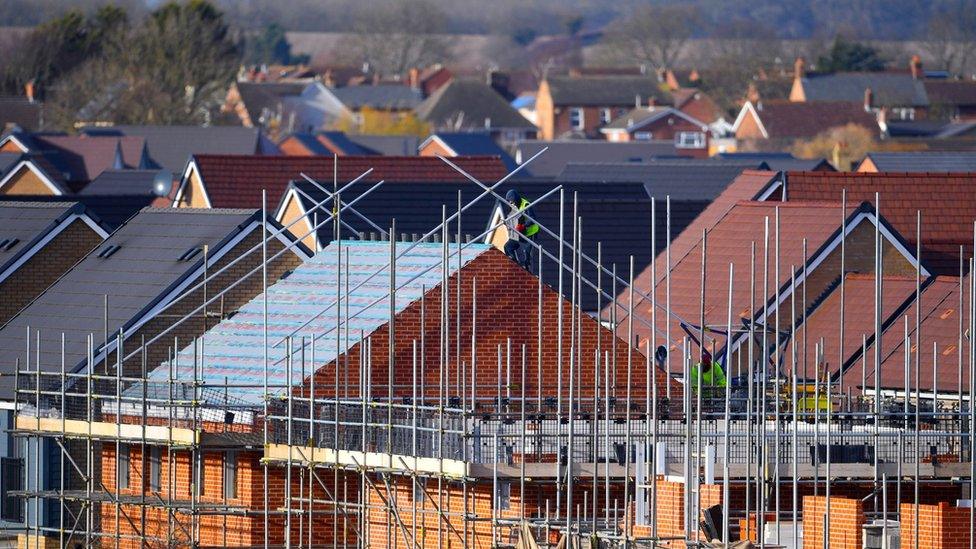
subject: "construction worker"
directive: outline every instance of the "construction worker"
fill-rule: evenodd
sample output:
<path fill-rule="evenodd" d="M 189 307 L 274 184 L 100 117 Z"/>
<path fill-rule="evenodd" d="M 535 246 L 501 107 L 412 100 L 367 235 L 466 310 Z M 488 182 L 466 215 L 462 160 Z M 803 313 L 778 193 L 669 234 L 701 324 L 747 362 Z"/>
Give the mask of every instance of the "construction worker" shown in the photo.
<path fill-rule="evenodd" d="M 724 372 L 720 364 L 714 362 L 710 353 L 707 350 L 702 352 L 702 360 L 700 364 L 692 366 L 690 374 L 690 381 L 694 390 L 697 390 L 698 386 L 699 375 L 701 375 L 701 385 L 703 388 L 716 387 L 726 387 L 727 381 Z"/>
<path fill-rule="evenodd" d="M 512 208 L 506 221 L 509 239 L 504 246 L 504 252 L 525 269 L 530 270 L 532 251 L 533 246 L 529 242 L 534 242 L 536 234 L 541 230 L 539 226 L 535 221 L 535 213 L 528 200 L 520 196 L 517 190 L 511 188 L 506 194 L 506 200 Z"/>

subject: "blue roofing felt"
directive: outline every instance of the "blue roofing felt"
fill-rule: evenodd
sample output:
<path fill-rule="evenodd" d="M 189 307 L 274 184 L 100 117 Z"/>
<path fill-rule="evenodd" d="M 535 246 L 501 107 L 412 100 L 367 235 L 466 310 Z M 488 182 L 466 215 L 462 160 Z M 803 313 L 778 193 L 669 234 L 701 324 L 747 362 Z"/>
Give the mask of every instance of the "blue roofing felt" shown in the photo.
<path fill-rule="evenodd" d="M 389 321 L 390 272 L 387 266 L 390 255 L 390 244 L 385 242 L 342 241 L 332 243 L 294 271 L 268 288 L 268 385 L 281 387 L 288 379 L 285 342 L 278 344 L 283 338 L 294 336 L 294 349 L 300 348 L 302 338 L 318 338 L 315 348 L 315 364 L 305 364 L 305 375 L 327 364 Z M 262 293 L 204 334 L 201 373 L 204 385 L 254 385 L 247 388 L 231 388 L 229 396 L 237 401 L 256 405 L 263 402 L 264 366 L 264 297 Z M 443 244 L 420 243 L 397 259 L 396 274 L 397 290 L 395 308 L 397 314 L 422 296 L 424 289 L 431 290 L 440 284 Z M 181 351 L 174 367 L 175 378 L 183 380 L 192 373 L 194 352 L 192 344 Z M 490 245 L 468 243 L 462 251 L 461 267 L 488 250 Z M 348 282 L 348 325 L 345 316 L 346 296 L 343 297 L 342 318 L 337 318 L 338 311 L 334 304 L 340 292 L 337 284 L 340 264 L 343 290 Z M 169 363 L 164 363 L 150 374 L 150 381 L 165 382 L 170 374 Z M 293 361 L 290 386 L 303 382 L 302 362 L 297 357 Z M 457 258 L 454 254 L 447 268 L 449 276 L 458 270 Z M 402 253 L 413 243 L 401 242 L 396 245 L 397 253 Z M 448 253 L 455 254 L 459 245 L 450 243 Z M 337 344 L 337 325 L 342 336 Z M 343 257 L 341 263 L 338 256 L 340 244 Z M 303 354 L 310 361 L 310 350 Z M 344 268 L 348 254 L 348 271 Z"/>

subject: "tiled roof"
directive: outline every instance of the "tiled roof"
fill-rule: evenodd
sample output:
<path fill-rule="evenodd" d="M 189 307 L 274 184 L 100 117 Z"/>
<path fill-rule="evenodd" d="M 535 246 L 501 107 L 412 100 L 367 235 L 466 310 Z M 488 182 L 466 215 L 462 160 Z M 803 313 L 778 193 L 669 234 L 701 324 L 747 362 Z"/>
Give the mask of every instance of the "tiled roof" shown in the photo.
<path fill-rule="evenodd" d="M 497 144 L 490 134 L 483 132 L 442 132 L 429 136 L 428 141 L 436 138 L 449 148 L 457 156 L 499 156 L 505 164 L 506 168 L 510 170 L 516 167 L 514 159 L 509 155 L 507 151 Z M 426 141 L 420 146 L 422 147 L 428 142 Z"/>
<path fill-rule="evenodd" d="M 237 126 L 197 126 L 123 125 L 106 128 L 85 129 L 86 133 L 94 135 L 114 135 L 140 137 L 145 140 L 150 159 L 157 166 L 178 174 L 184 169 L 191 155 L 196 154 L 261 154 L 260 141 L 262 137 L 260 129 Z"/>
<path fill-rule="evenodd" d="M 882 389 L 904 390 L 905 352 L 905 317 L 908 317 L 908 332 L 912 342 L 910 384 L 913 391 L 915 386 L 915 352 L 918 352 L 920 386 L 923 391 L 930 391 L 933 386 L 933 364 L 937 364 L 936 375 L 937 389 L 941 392 L 956 392 L 959 388 L 959 378 L 961 374 L 963 391 L 968 394 L 969 380 L 969 367 L 959 368 L 959 331 L 960 313 L 963 317 L 964 327 L 969 321 L 966 302 L 967 296 L 960 311 L 960 280 L 965 287 L 970 285 L 970 277 L 939 276 L 930 281 L 921 291 L 921 341 L 916 337 L 915 320 L 917 303 L 913 303 L 895 316 L 888 319 L 881 339 L 881 365 L 880 376 Z M 861 384 L 861 361 L 859 355 L 852 357 L 855 363 L 848 367 L 844 376 L 845 386 L 857 387 Z M 874 389 L 873 347 L 869 346 L 866 377 L 868 387 Z M 964 347 L 968 344 L 964 335 L 962 342 Z M 963 360 L 968 360 L 964 353 Z"/>
<path fill-rule="evenodd" d="M 146 208 L 113 233 L 104 243 L 89 254 L 0 329 L 0 369 L 5 375 L 0 378 L 0 392 L 7 396 L 12 387 L 12 373 L 16 359 L 26 365 L 24 341 L 28 326 L 39 334 L 40 357 L 30 356 L 42 371 L 57 372 L 61 366 L 60 339 L 63 331 L 65 338 L 65 363 L 71 371 L 83 361 L 86 354 L 86 337 L 93 332 L 100 333 L 104 313 L 104 296 L 108 295 L 108 331 L 113 334 L 137 319 L 202 265 L 202 257 L 192 261 L 180 261 L 179 257 L 189 249 L 207 244 L 215 254 L 254 220 L 260 220 L 260 215 L 254 210 L 199 210 L 168 208 L 159 209 Z M 122 246 L 106 259 L 97 255 L 109 245 Z"/>
<path fill-rule="evenodd" d="M 111 232 L 123 224 L 144 208 L 154 205 L 158 198 L 150 194 L 133 195 L 129 194 L 120 194 L 98 195 L 83 194 L 79 195 L 61 196 L 43 195 L 39 196 L 25 195 L 6 195 L 1 199 L 5 202 L 59 202 L 67 199 L 83 204 L 93 216 L 97 218 L 101 225 Z"/>
<path fill-rule="evenodd" d="M 647 162 L 657 157 L 675 157 L 679 154 L 672 141 L 630 142 L 621 143 L 596 140 L 557 140 L 553 141 L 531 140 L 523 140 L 516 146 L 516 161 L 525 162 L 544 148 L 548 149 L 526 168 L 535 177 L 554 177 L 559 175 L 570 162 Z"/>
<path fill-rule="evenodd" d="M 29 101 L 26 97 L 18 96 L 6 96 L 0 98 L 0 132 L 8 125 L 14 124 L 26 131 L 36 131 L 40 126 L 42 119 L 42 103 Z"/>
<path fill-rule="evenodd" d="M 924 87 L 928 97 L 929 101 L 932 105 L 949 106 L 969 106 L 976 105 L 976 81 L 966 80 L 937 80 L 933 79 L 924 81 Z"/>
<path fill-rule="evenodd" d="M 874 274 L 850 274 L 845 277 L 844 292 L 843 360 L 839 359 L 841 337 L 839 278 L 826 296 L 807 295 L 807 305 L 811 308 L 804 322 L 802 316 L 802 296 L 797 294 L 797 336 L 783 349 L 784 364 L 789 364 L 793 345 L 797 348 L 798 372 L 802 378 L 813 379 L 816 349 L 814 344 L 822 340 L 825 358 L 829 370 L 833 376 L 847 363 L 852 371 L 847 374 L 851 379 L 844 381 L 860 380 L 861 363 L 860 359 L 863 337 L 871 347 L 875 331 L 875 316 L 874 297 L 876 278 Z M 886 320 L 897 314 L 899 318 L 909 304 L 914 300 L 915 280 L 914 276 L 884 276 L 882 280 L 882 330 Z M 808 335 L 804 351 L 803 333 Z M 922 284 L 926 283 L 926 277 L 922 275 Z"/>
<path fill-rule="evenodd" d="M 262 190 L 267 190 L 269 204 L 275 203 L 282 194 L 290 181 L 301 179 L 301 173 L 328 183 L 332 183 L 334 162 L 332 157 L 309 157 L 225 155 L 195 155 L 194 159 L 213 207 L 260 207 Z M 339 157 L 338 162 L 338 181 L 350 181 L 372 168 L 373 172 L 363 180 L 368 182 L 387 181 L 418 181 L 441 182 L 466 180 L 463 176 L 437 157 L 397 157 L 368 156 L 364 157 Z M 498 157 L 459 157 L 451 160 L 483 182 L 493 182 L 505 176 L 507 171 Z"/>
<path fill-rule="evenodd" d="M 672 226 L 672 238 L 671 249 L 672 265 L 680 258 L 687 254 L 700 240 L 703 229 L 711 230 L 739 202 L 754 199 L 777 176 L 774 172 L 755 170 L 746 170 L 734 180 L 682 231 Z M 651 285 L 650 268 L 639 274 L 636 279 L 637 287 L 648 292 Z M 656 261 L 659 281 L 665 276 L 667 263 L 663 248 L 659 249 Z"/>
<path fill-rule="evenodd" d="M 396 109 L 403 110 L 415 108 L 423 100 L 419 91 L 405 85 L 389 84 L 379 84 L 375 85 L 367 85 L 347 86 L 330 90 L 346 107 L 352 110 L 359 110 L 366 107 L 378 109 Z"/>
<path fill-rule="evenodd" d="M 3 199 L 0 203 L 0 275 L 16 262 L 21 256 L 71 214 L 86 214 L 86 207 L 75 202 L 63 202 L 7 201 Z"/>
<path fill-rule="evenodd" d="M 634 106 L 639 100 L 639 104 L 647 104 L 650 98 L 654 98 L 657 104 L 669 104 L 673 102 L 670 95 L 662 90 L 656 78 L 619 76 L 595 77 L 560 77 L 552 76 L 547 78 L 554 104 L 558 106 Z"/>
<path fill-rule="evenodd" d="M 866 159 L 870 159 L 879 172 L 904 172 L 919 173 L 932 172 L 953 173 L 976 172 L 976 152 L 927 152 L 872 152 L 867 154 Z"/>
<path fill-rule="evenodd" d="M 818 101 L 802 102 L 780 101 L 763 101 L 755 106 L 759 118 L 770 139 L 785 138 L 808 138 L 835 127 L 853 124 L 863 127 L 873 132 L 878 132 L 879 128 L 875 115 L 864 110 L 862 103 L 839 101 Z"/>
<path fill-rule="evenodd" d="M 273 344 L 287 336 L 318 338 L 340 330 L 335 314 L 321 314 L 336 297 L 339 269 L 337 243 L 332 244 L 267 289 L 268 340 L 268 383 L 276 386 L 300 384 L 306 373 L 300 368 L 293 369 L 290 381 L 285 362 L 286 346 Z M 264 312 L 265 294 L 261 293 L 240 308 L 234 316 L 222 321 L 206 333 L 206 368 L 202 369 L 203 383 L 218 385 L 228 380 L 233 384 L 255 386 L 233 390 L 232 397 L 251 404 L 263 403 L 264 361 Z M 348 254 L 348 272 L 342 263 L 343 282 L 354 288 L 345 298 L 348 309 L 348 337 L 342 338 L 342 348 L 332 345 L 316 346 L 316 363 L 309 366 L 309 372 L 326 365 L 389 321 L 390 310 L 389 289 L 391 276 L 389 270 L 390 246 L 389 242 L 369 242 L 347 241 L 340 244 Z M 421 243 L 397 259 L 396 277 L 397 291 L 394 310 L 397 314 L 424 295 L 424 290 L 438 287 L 442 279 L 442 245 Z M 486 244 L 471 244 L 461 252 L 461 268 L 490 249 Z M 150 379 L 165 381 L 171 372 L 167 363 L 151 372 Z M 181 364 L 193 364 L 194 347 L 190 346 L 179 353 Z M 457 256 L 447 263 L 449 277 L 458 270 Z M 459 245 L 451 243 L 450 251 L 455 252 Z M 405 248 L 408 244 L 398 243 L 397 248 Z"/>
<path fill-rule="evenodd" d="M 419 105 L 416 110 L 418 116 L 436 129 L 446 128 L 457 129 L 513 128 L 535 130 L 534 126 L 489 86 L 481 82 L 465 80 L 454 80 L 439 89 Z"/>
<path fill-rule="evenodd" d="M 959 251 L 962 246 L 964 257 L 972 255 L 973 235 L 973 222 L 976 217 L 976 174 L 839 173 L 821 172 L 788 172 L 787 197 L 789 201 L 840 201 L 846 188 L 848 203 L 874 202 L 876 193 L 880 193 L 880 213 L 905 239 L 913 251 L 915 247 L 916 219 L 918 210 L 922 212 L 922 263 L 938 274 L 957 274 L 959 270 Z"/>
<path fill-rule="evenodd" d="M 554 181 L 559 182 L 639 182 L 645 185 L 650 196 L 663 200 L 669 195 L 674 200 L 699 200 L 710 201 L 720 194 L 728 185 L 746 169 L 761 169 L 766 166 L 762 162 L 749 160 L 739 161 L 689 160 L 661 160 L 644 163 L 570 163 Z"/>
<path fill-rule="evenodd" d="M 729 160 L 745 160 L 749 159 L 765 163 L 771 171 L 816 171 L 820 170 L 837 171 L 823 158 L 807 159 L 797 158 L 790 153 L 776 152 L 737 152 L 733 153 L 719 153 L 711 157 Z"/>
<path fill-rule="evenodd" d="M 154 195 L 154 182 L 160 170 L 105 170 L 97 177 L 80 191 L 78 195 Z M 172 179 L 167 172 L 166 179 Z M 169 191 L 169 185 L 165 189 Z"/>
<path fill-rule="evenodd" d="M 33 135 L 32 140 L 41 149 L 33 152 L 40 153 L 64 174 L 70 182 L 89 182 L 106 169 L 121 168 L 141 168 L 145 146 L 145 138 L 132 136 L 42 135 Z M 121 148 L 123 166 L 115 166 L 117 148 Z"/>
<path fill-rule="evenodd" d="M 923 80 L 914 79 L 908 72 L 850 72 L 852 73 L 812 74 L 806 76 L 801 80 L 806 101 L 840 101 L 857 102 L 863 105 L 865 90 L 870 88 L 873 94 L 875 106 L 925 107 L 930 103 Z"/>
<path fill-rule="evenodd" d="M 673 115 L 689 119 L 694 123 L 699 124 L 703 129 L 707 127 L 706 123 L 696 119 L 674 108 L 666 106 L 658 106 L 652 107 L 642 106 L 633 109 L 622 115 L 616 118 L 608 124 L 602 127 L 601 130 L 625 130 L 629 131 L 637 129 L 655 120 L 669 115 Z"/>
<path fill-rule="evenodd" d="M 838 205 L 829 203 L 767 203 L 750 201 L 735 204 L 708 234 L 707 247 L 705 306 L 705 325 L 719 327 L 723 331 L 727 321 L 729 263 L 735 264 L 735 275 L 732 308 L 734 329 L 741 328 L 740 318 L 752 319 L 754 312 L 750 307 L 749 283 L 751 268 L 751 246 L 755 242 L 758 261 L 763 257 L 763 243 L 765 224 L 768 219 L 771 243 L 776 241 L 775 215 L 778 207 L 780 217 L 779 242 L 780 278 L 769 282 L 769 297 L 790 281 L 790 265 L 802 266 L 815 256 L 820 248 L 839 233 Z M 680 345 L 676 345 L 684 335 L 678 317 L 695 327 L 700 323 L 702 245 L 700 233 L 697 241 L 686 255 L 674 257 L 671 275 L 671 304 L 673 316 L 667 318 L 660 310 L 658 316 L 662 332 L 666 323 L 671 322 L 671 352 L 680 352 Z M 713 343 L 717 352 L 722 348 L 726 337 L 716 333 L 706 334 L 706 345 Z M 636 314 L 646 318 L 651 318 L 651 304 L 645 300 L 636 309 Z M 761 277 L 756 276 L 757 310 L 761 310 L 763 291 Z M 664 284 L 660 283 L 657 288 L 658 305 L 663 306 L 665 297 Z M 802 254 L 804 238 L 808 241 L 807 256 Z M 642 324 L 639 333 L 643 336 L 649 335 L 647 330 Z M 849 208 L 848 213 L 854 213 L 857 208 Z M 697 330 L 690 328 L 697 338 Z"/>

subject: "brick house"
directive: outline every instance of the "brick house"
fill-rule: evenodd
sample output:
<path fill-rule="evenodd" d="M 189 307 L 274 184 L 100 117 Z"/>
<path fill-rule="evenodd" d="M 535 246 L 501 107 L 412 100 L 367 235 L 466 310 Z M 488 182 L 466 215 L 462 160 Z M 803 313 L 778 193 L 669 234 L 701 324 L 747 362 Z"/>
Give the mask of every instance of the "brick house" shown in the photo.
<path fill-rule="evenodd" d="M 673 101 L 668 93 L 662 90 L 661 85 L 656 78 L 637 76 L 577 77 L 559 77 L 551 76 L 541 82 L 536 97 L 536 110 L 541 140 L 553 140 L 570 134 L 594 138 L 600 137 L 599 129 L 629 110 L 641 105 L 669 105 Z"/>
<path fill-rule="evenodd" d="M 761 150 L 779 150 L 790 145 L 798 139 L 809 139 L 831 129 L 851 125 L 862 127 L 874 135 L 879 135 L 881 130 L 876 116 L 864 108 L 861 103 L 840 101 L 825 101 L 795 102 L 779 100 L 771 100 L 754 103 L 746 101 L 732 126 L 732 131 L 739 144 L 739 149 L 750 148 Z"/>
<path fill-rule="evenodd" d="M 671 107 L 659 107 L 651 106 L 636 108 L 615 119 L 600 129 L 608 141 L 617 142 L 640 141 L 673 141 L 676 149 L 692 157 L 705 158 L 709 155 L 710 128 L 707 124 Z"/>
<path fill-rule="evenodd" d="M 14 202 L 0 201 L 0 226 L 4 227 L 0 238 L 0 326 L 6 322 L 75 264 L 81 258 L 108 237 L 108 230 L 83 204 L 63 202 Z"/>
<path fill-rule="evenodd" d="M 919 120 L 927 118 L 930 103 L 925 82 L 925 75 L 917 55 L 910 60 L 908 70 L 896 70 L 876 72 L 858 72 L 814 73 L 806 71 L 804 59 L 799 58 L 795 61 L 793 85 L 790 91 L 789 100 L 795 102 L 817 102 L 830 101 L 859 102 L 866 96 L 871 96 L 870 109 L 874 112 L 885 109 L 887 118 L 894 120 Z"/>
<path fill-rule="evenodd" d="M 624 364 L 632 367 L 634 410 L 645 407 L 645 388 L 653 382 L 662 390 L 669 382 L 660 370 L 647 371 L 645 357 L 587 315 L 582 316 L 550 288 L 486 244 L 471 244 L 455 259 L 456 243 L 446 247 L 451 258 L 441 271 L 442 244 L 419 244 L 398 259 L 397 290 L 395 304 L 380 296 L 371 303 L 361 298 L 388 285 L 389 269 L 382 264 L 390 254 L 389 242 L 345 242 L 332 244 L 270 288 L 269 321 L 277 326 L 284 319 L 307 319 L 296 332 L 282 325 L 271 332 L 271 338 L 310 342 L 309 335 L 321 334 L 320 344 L 272 345 L 269 349 L 274 400 L 269 417 L 270 444 L 261 452 L 257 411 L 263 401 L 261 352 L 245 351 L 261 338 L 263 296 L 207 331 L 206 366 L 197 372 L 203 385 L 232 383 L 228 398 L 235 417 L 225 422 L 202 423 L 201 446 L 186 453 L 162 440 L 150 441 L 148 482 L 140 445 L 132 440 L 118 462 L 113 447 L 103 451 L 103 481 L 111 487 L 117 478 L 130 479 L 122 493 L 133 496 L 156 494 L 177 507 L 191 504 L 232 507 L 194 523 L 204 544 L 243 546 L 262 543 L 265 527 L 260 512 L 267 492 L 270 510 L 311 497 L 320 512 L 300 519 L 306 507 L 287 518 L 273 512 L 267 537 L 273 545 L 283 542 L 286 531 L 294 544 L 311 536 L 338 534 L 339 542 L 354 543 L 363 538 L 399 547 L 411 530 L 422 547 L 436 546 L 439 538 L 473 547 L 488 547 L 497 533 L 483 522 L 460 520 L 463 508 L 483 519 L 498 513 L 515 517 L 521 508 L 538 517 L 556 490 L 553 477 L 544 475 L 527 486 L 524 499 L 510 477 L 517 469 L 505 464 L 505 509 L 499 508 L 498 483 L 491 480 L 492 449 L 512 452 L 515 431 L 507 428 L 502 446 L 495 448 L 487 435 L 463 442 L 456 429 L 447 429 L 442 448 L 433 454 L 426 434 L 416 464 L 422 474 L 389 478 L 372 464 L 401 469 L 406 449 L 402 435 L 395 443 L 370 426 L 365 439 L 351 438 L 360 426 L 322 424 L 338 400 L 362 398 L 364 388 L 384 415 L 388 405 L 415 402 L 426 408 L 440 399 L 454 407 L 473 398 L 478 414 L 495 415 L 499 397 L 525 399 L 529 406 L 551 407 L 561 383 L 557 381 L 557 315 L 580 322 L 580 356 L 589 356 L 601 349 L 622 365 L 609 375 L 620 411 L 626 378 Z M 103 505 L 102 530 L 110 545 L 117 531 L 124 537 L 140 530 L 183 540 L 185 533 L 155 505 L 142 517 L 134 505 Z M 398 514 L 403 527 L 391 526 L 387 514 L 369 505 L 357 521 L 323 500 L 340 490 L 350 502 L 401 502 L 420 509 Z M 337 289 L 337 275 L 372 282 L 365 290 L 352 289 L 347 320 L 340 322 L 321 308 Z M 439 312 L 444 295 L 448 297 L 446 325 L 458 326 L 460 338 L 450 335 L 447 365 L 440 369 Z M 581 399 L 593 399 L 601 376 L 584 366 L 577 372 Z M 515 458 L 544 466 L 553 456 L 548 449 L 524 447 Z M 281 420 L 294 398 L 306 423 L 289 435 L 290 422 Z M 173 363 L 166 363 L 148 376 L 150 386 L 171 380 Z M 540 308 L 545 319 L 507 314 L 517 304 Z M 349 322 L 356 328 L 336 341 L 326 334 Z M 510 349 L 512 360 L 506 367 L 493 361 L 500 349 Z M 514 365 L 524 345 L 526 370 L 519 375 Z M 453 475 L 462 470 L 476 479 L 464 487 Z M 260 463 L 270 464 L 268 489 L 264 487 Z M 185 369 L 193 352 L 192 346 L 178 354 Z M 434 507 L 450 508 L 451 519 L 438 519 Z M 124 463 L 126 472 L 116 477 L 115 462 Z M 353 469 L 356 463 L 368 464 L 363 476 Z M 309 394 L 316 395 L 315 408 L 308 410 Z M 105 520 L 117 513 L 133 520 Z M 319 418 L 310 432 L 307 417 Z M 331 433 L 340 428 L 340 447 Z M 438 468 L 451 474 L 435 479 Z"/>

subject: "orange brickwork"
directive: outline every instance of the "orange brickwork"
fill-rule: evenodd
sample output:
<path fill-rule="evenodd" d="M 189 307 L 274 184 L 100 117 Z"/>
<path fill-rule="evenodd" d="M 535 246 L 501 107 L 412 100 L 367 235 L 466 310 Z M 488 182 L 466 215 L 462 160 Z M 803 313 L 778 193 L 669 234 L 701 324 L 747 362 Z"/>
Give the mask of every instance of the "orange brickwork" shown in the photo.
<path fill-rule="evenodd" d="M 115 472 L 115 444 L 107 444 L 102 454 L 102 481 L 109 492 L 120 495 L 125 500 L 126 496 L 144 496 L 150 504 L 143 519 L 141 506 L 127 502 L 118 507 L 118 520 L 115 503 L 102 503 L 101 520 L 105 546 L 115 547 L 115 533 L 173 540 L 177 543 L 187 543 L 194 526 L 188 512 L 191 499 L 191 454 L 187 451 L 174 451 L 170 454 L 162 447 L 158 489 L 149 489 L 150 477 L 144 474 L 143 455 L 140 445 L 130 445 L 129 450 L 129 488 L 117 489 Z M 203 490 L 197 500 L 199 509 L 230 508 L 227 513 L 202 514 L 196 527 L 199 545 L 241 547 L 264 545 L 264 479 L 259 452 L 237 452 L 235 497 L 225 499 L 224 452 L 203 452 Z M 341 543 L 355 543 L 355 516 L 344 521 L 340 512 L 338 526 L 334 520 L 333 507 L 320 502 L 331 498 L 321 484 L 334 494 L 335 478 L 333 471 L 322 469 L 315 471 L 319 480 L 310 479 L 307 471 L 297 467 L 292 470 L 291 489 L 293 498 L 290 534 L 293 544 L 308 538 L 310 526 L 314 539 L 332 539 L 337 536 Z M 269 522 L 269 542 L 274 545 L 283 544 L 286 518 L 283 511 L 287 481 L 284 468 L 271 466 L 268 477 L 268 496 L 271 515 Z M 339 493 L 350 493 L 353 500 L 358 490 L 358 477 L 351 477 L 352 482 L 343 488 L 344 473 L 339 473 Z M 136 539 L 121 539 L 118 547 L 135 549 L 142 546 Z M 171 513 L 161 505 L 161 500 L 179 505 L 182 509 Z M 313 516 L 309 523 L 307 501 L 311 495 Z"/>
<path fill-rule="evenodd" d="M 972 509 L 968 508 L 957 507 L 947 502 L 942 502 L 936 505 L 918 505 L 918 525 L 919 547 L 934 549 L 968 549 L 970 545 L 969 523 Z M 915 516 L 915 505 L 907 503 L 900 506 L 901 518 L 901 526 L 900 533 L 902 547 L 913 547 L 916 533 Z"/>
<path fill-rule="evenodd" d="M 863 504 L 860 500 L 831 496 L 830 501 L 830 517 L 829 548 L 834 549 L 861 549 L 862 541 L 862 527 L 865 522 Z M 824 545 L 824 518 L 826 514 L 826 508 L 827 498 L 823 496 L 808 496 L 803 498 L 802 508 L 803 514 L 803 549 L 821 549 Z"/>

